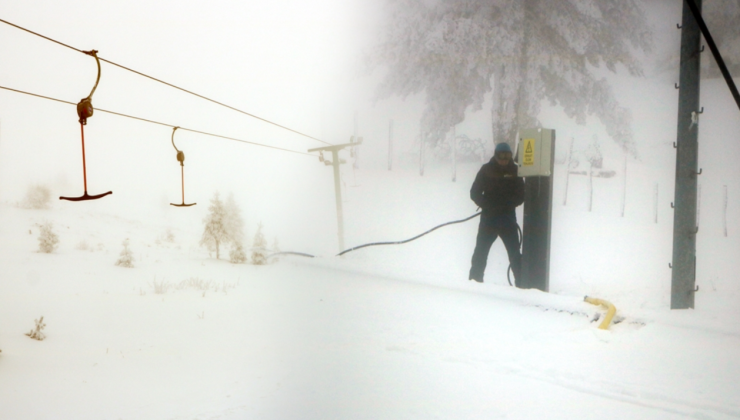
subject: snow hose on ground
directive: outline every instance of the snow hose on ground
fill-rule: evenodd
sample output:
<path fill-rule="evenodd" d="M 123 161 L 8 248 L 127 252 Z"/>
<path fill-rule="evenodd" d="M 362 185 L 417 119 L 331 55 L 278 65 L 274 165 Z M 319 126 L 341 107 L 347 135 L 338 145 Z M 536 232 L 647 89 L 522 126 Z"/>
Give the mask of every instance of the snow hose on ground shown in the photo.
<path fill-rule="evenodd" d="M 404 244 L 417 239 L 435 230 L 448 225 L 460 223 L 467 221 L 481 214 L 481 211 L 475 214 L 464 219 L 448 222 L 437 226 L 423 233 L 409 239 L 401 241 L 389 242 L 378 242 L 365 244 L 353 247 L 340 252 L 337 256 L 340 256 L 346 253 L 359 249 L 370 246 L 389 245 Z"/>
<path fill-rule="evenodd" d="M 583 301 L 596 305 L 601 305 L 607 307 L 607 313 L 604 319 L 598 328 L 606 330 L 609 326 L 616 312 L 615 306 L 609 302 L 604 300 L 585 296 Z"/>

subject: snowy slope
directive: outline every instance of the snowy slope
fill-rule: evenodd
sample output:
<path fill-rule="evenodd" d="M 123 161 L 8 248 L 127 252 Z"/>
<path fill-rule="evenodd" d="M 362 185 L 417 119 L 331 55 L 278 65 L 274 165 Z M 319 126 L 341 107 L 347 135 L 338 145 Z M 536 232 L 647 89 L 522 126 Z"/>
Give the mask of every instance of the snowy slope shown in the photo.
<path fill-rule="evenodd" d="M 620 217 L 616 210 L 586 212 L 582 206 L 557 204 L 563 179 L 556 179 L 551 293 L 513 289 L 506 284 L 504 246 L 494 244 L 485 284 L 471 284 L 466 277 L 477 221 L 446 227 L 407 245 L 365 248 L 337 258 L 330 246 L 314 259 L 288 256 L 269 266 L 237 265 L 212 258 L 197 245 L 202 227 L 200 216 L 178 214 L 167 222 L 137 219 L 90 209 L 94 203 L 54 203 L 51 210 L 23 210 L 4 202 L 0 207 L 0 405 L 3 419 L 133 419 L 516 418 L 602 418 L 739 418 L 740 410 L 735 382 L 739 372 L 740 329 L 734 304 L 740 290 L 731 260 L 717 269 L 722 275 L 697 295 L 696 310 L 669 311 L 670 220 L 642 215 Z M 345 187 L 347 247 L 374 241 L 406 239 L 436 225 L 475 213 L 466 193 L 478 165 L 468 163 L 460 168 L 457 183 L 449 182 L 449 167 L 432 167 L 423 178 L 412 171 L 356 171 L 356 182 Z M 607 299 L 617 305 L 619 323 L 602 332 L 592 319 L 605 311 L 582 301 L 584 294 Z M 38 222 L 51 221 L 60 237 L 60 248 L 52 254 L 37 253 Z M 114 266 L 125 238 L 130 238 L 135 268 Z M 39 342 L 24 335 L 44 315 L 47 338 Z M 584 190 L 570 181 L 575 204 Z M 632 173 L 638 174 L 650 170 L 637 164 Z M 728 248 L 737 247 L 737 238 L 728 237 Z"/>

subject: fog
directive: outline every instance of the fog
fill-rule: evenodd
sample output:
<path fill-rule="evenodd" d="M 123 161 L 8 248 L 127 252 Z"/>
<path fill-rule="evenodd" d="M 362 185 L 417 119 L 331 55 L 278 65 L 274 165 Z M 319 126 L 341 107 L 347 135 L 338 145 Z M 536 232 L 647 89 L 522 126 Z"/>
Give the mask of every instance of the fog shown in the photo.
<path fill-rule="evenodd" d="M 180 130 L 175 133 L 176 146 L 185 153 L 185 202 L 198 202 L 193 208 L 175 209 L 168 204 L 181 202 L 180 170 L 171 141 L 172 128 L 96 111 L 85 128 L 88 193 L 114 192 L 111 196 L 85 203 L 56 202 L 54 206 L 85 206 L 90 209 L 166 219 L 174 223 L 201 223 L 213 193 L 233 194 L 243 209 L 249 238 L 262 221 L 269 238 L 276 235 L 286 247 L 308 252 L 335 249 L 336 227 L 332 170 L 305 151 L 326 145 L 307 136 L 332 144 L 347 143 L 354 134 L 364 137 L 355 165 L 342 165 L 343 188 L 351 187 L 353 171 L 387 167 L 389 120 L 394 120 L 394 166 L 408 169 L 418 167 L 418 135 L 424 95 L 371 101 L 383 69 L 368 73 L 362 60 L 380 36 L 382 3 L 362 0 L 346 1 L 209 2 L 106 2 L 98 4 L 67 0 L 53 3 L 34 1 L 0 4 L 0 15 L 3 19 L 82 50 L 98 49 L 98 56 L 305 134 L 290 132 L 103 62 L 101 79 L 91 101 L 96 109 L 113 111 L 159 122 L 295 151 L 291 153 Z M 11 203 L 21 200 L 30 183 L 49 184 L 53 196 L 81 196 L 83 188 L 79 122 L 73 106 L 0 89 L 0 200 Z M 656 167 L 653 183 L 660 184 L 661 199 L 672 199 L 677 96 L 673 83 L 678 80 L 680 2 L 645 2 L 656 42 L 653 52 L 641 55 L 646 75 L 638 79 L 623 70 L 593 69 L 612 83 L 618 102 L 631 109 L 639 162 Z M 90 92 L 98 72 L 93 58 L 5 24 L 0 24 L 0 85 L 76 103 Z M 540 121 L 558 133 L 557 157 L 563 160 L 570 139 L 581 150 L 595 137 L 601 143 L 606 169 L 621 169 L 624 156 L 594 117 L 581 126 L 566 117 L 562 109 L 543 102 Z M 467 112 L 465 121 L 456 127 L 456 133 L 480 139 L 492 150 L 490 93 L 480 112 Z M 702 91 L 702 102 L 707 104 L 706 119 L 716 118 L 730 96 L 719 80 L 713 80 Z M 738 148 L 700 149 L 700 158 L 715 152 L 722 161 L 714 173 L 719 182 L 735 174 L 730 158 Z M 634 207 L 652 206 L 652 196 L 644 196 L 644 203 L 630 203 Z M 428 165 L 446 165 L 450 162 L 429 160 Z M 701 125 L 700 143 L 708 131 Z"/>
<path fill-rule="evenodd" d="M 356 76 L 362 50 L 367 41 L 372 9 L 362 2 L 321 1 L 239 2 L 108 2 L 97 4 L 79 1 L 46 2 L 34 1 L 0 6 L 0 15 L 5 20 L 81 50 L 97 49 L 100 57 L 307 135 L 298 135 L 103 62 L 100 82 L 91 100 L 96 109 L 113 111 L 163 123 L 301 152 L 290 153 L 178 130 L 174 138 L 178 148 L 185 152 L 185 198 L 198 206 L 176 210 L 168 204 L 181 202 L 180 168 L 171 141 L 172 128 L 95 111 L 85 128 L 88 193 L 114 192 L 100 201 L 80 203 L 59 202 L 54 205 L 76 205 L 153 217 L 182 218 L 181 222 L 200 222 L 215 191 L 224 196 L 233 192 L 244 212 L 251 233 L 262 220 L 268 232 L 284 237 L 302 232 L 309 236 L 323 236 L 320 229 L 335 228 L 331 170 L 304 152 L 311 148 L 348 141 L 354 130 L 354 98 L 336 87 Z M 80 133 L 75 107 L 3 90 L 0 97 L 0 200 L 13 203 L 22 199 L 27 186 L 35 182 L 50 185 L 53 196 L 79 196 L 83 191 Z M 3 23 L 0 27 L 0 50 L 3 56 L 0 77 L 3 86 L 76 103 L 89 94 L 96 80 L 95 59 Z M 305 136 L 323 139 L 324 144 Z"/>

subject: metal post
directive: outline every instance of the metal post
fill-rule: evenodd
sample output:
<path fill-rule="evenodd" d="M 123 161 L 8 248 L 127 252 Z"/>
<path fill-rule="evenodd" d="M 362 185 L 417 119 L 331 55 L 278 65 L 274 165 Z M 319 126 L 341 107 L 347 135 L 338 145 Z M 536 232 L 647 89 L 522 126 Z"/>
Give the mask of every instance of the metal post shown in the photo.
<path fill-rule="evenodd" d="M 627 177 L 627 156 L 626 152 L 624 157 L 623 172 L 623 186 L 621 208 L 621 217 L 624 217 L 625 213 L 626 203 L 626 199 Z"/>
<path fill-rule="evenodd" d="M 728 194 L 727 185 L 723 185 L 724 191 L 724 195 L 723 216 L 723 226 L 724 236 L 726 237 L 728 236 L 727 221 L 727 216 L 728 198 Z"/>
<path fill-rule="evenodd" d="M 653 208 L 654 212 L 654 223 L 657 224 L 658 222 L 658 213 L 659 193 L 659 183 L 655 183 L 654 188 L 654 204 Z"/>
<path fill-rule="evenodd" d="M 359 146 L 362 142 L 362 138 L 358 138 L 356 142 L 311 149 L 307 152 L 315 152 L 330 151 L 332 154 L 332 161 L 330 162 L 333 167 L 336 205 L 338 232 L 339 253 L 344 250 L 344 233 L 343 214 L 339 165 L 345 162 L 339 158 L 338 153 L 341 150 L 346 147 L 354 147 Z"/>
<path fill-rule="evenodd" d="M 420 176 L 424 176 L 424 169 L 425 163 L 424 158 L 425 160 L 424 151 L 424 139 L 423 134 L 420 133 L 420 158 L 419 162 L 420 164 L 419 168 Z"/>
<path fill-rule="evenodd" d="M 452 128 L 452 178 L 452 182 L 456 182 L 456 157 L 457 159 L 456 152 L 456 130 L 454 125 Z"/>
<path fill-rule="evenodd" d="M 569 182 L 569 177 L 571 169 L 572 155 L 574 140 L 573 136 L 571 139 L 569 150 L 566 167 L 566 174 L 565 189 L 563 203 L 564 207 L 567 203 L 568 190 Z"/>
<path fill-rule="evenodd" d="M 358 111 L 355 111 L 354 116 L 354 129 L 353 142 L 358 142 L 359 134 Z M 353 175 L 355 169 L 359 169 L 359 150 L 353 146 L 352 150 L 354 157 L 353 164 L 352 162 L 353 168 Z"/>
<path fill-rule="evenodd" d="M 389 122 L 389 135 L 388 156 L 388 170 L 390 171 L 392 170 L 393 142 L 393 121 L 392 118 Z"/>
<path fill-rule="evenodd" d="M 694 307 L 696 247 L 696 233 L 698 145 L 698 133 L 700 77 L 700 48 L 701 34 L 700 29 L 686 1 L 684 1 L 682 23 L 677 132 L 676 176 L 675 189 L 671 296 L 671 309 L 685 309 Z M 697 0 L 695 5 L 701 10 L 701 1 Z"/>
<path fill-rule="evenodd" d="M 523 220 L 522 235 L 523 233 L 521 279 L 517 279 L 517 288 L 533 288 L 549 292 L 549 272 L 552 214 L 552 196 L 553 188 L 552 175 L 548 176 L 525 176 L 525 199 L 523 213 Z M 549 152 L 542 150 L 543 158 L 549 160 L 544 164 L 549 164 L 549 174 L 553 173 L 554 166 L 555 130 L 551 130 L 551 147 Z"/>
<path fill-rule="evenodd" d="M 332 161 L 334 176 L 336 206 L 338 229 L 338 234 L 339 252 L 344 251 L 344 236 L 343 213 L 340 183 L 340 178 L 338 150 L 334 149 L 332 152 Z"/>

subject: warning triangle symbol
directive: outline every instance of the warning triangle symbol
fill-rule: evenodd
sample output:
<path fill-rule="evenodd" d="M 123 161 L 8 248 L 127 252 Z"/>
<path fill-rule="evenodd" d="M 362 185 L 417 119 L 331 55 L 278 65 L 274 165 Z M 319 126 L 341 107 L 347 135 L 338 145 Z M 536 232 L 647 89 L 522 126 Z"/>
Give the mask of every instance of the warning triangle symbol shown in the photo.
<path fill-rule="evenodd" d="M 526 146 L 525 153 L 533 153 L 533 149 L 532 146 L 533 142 L 527 142 Z"/>

